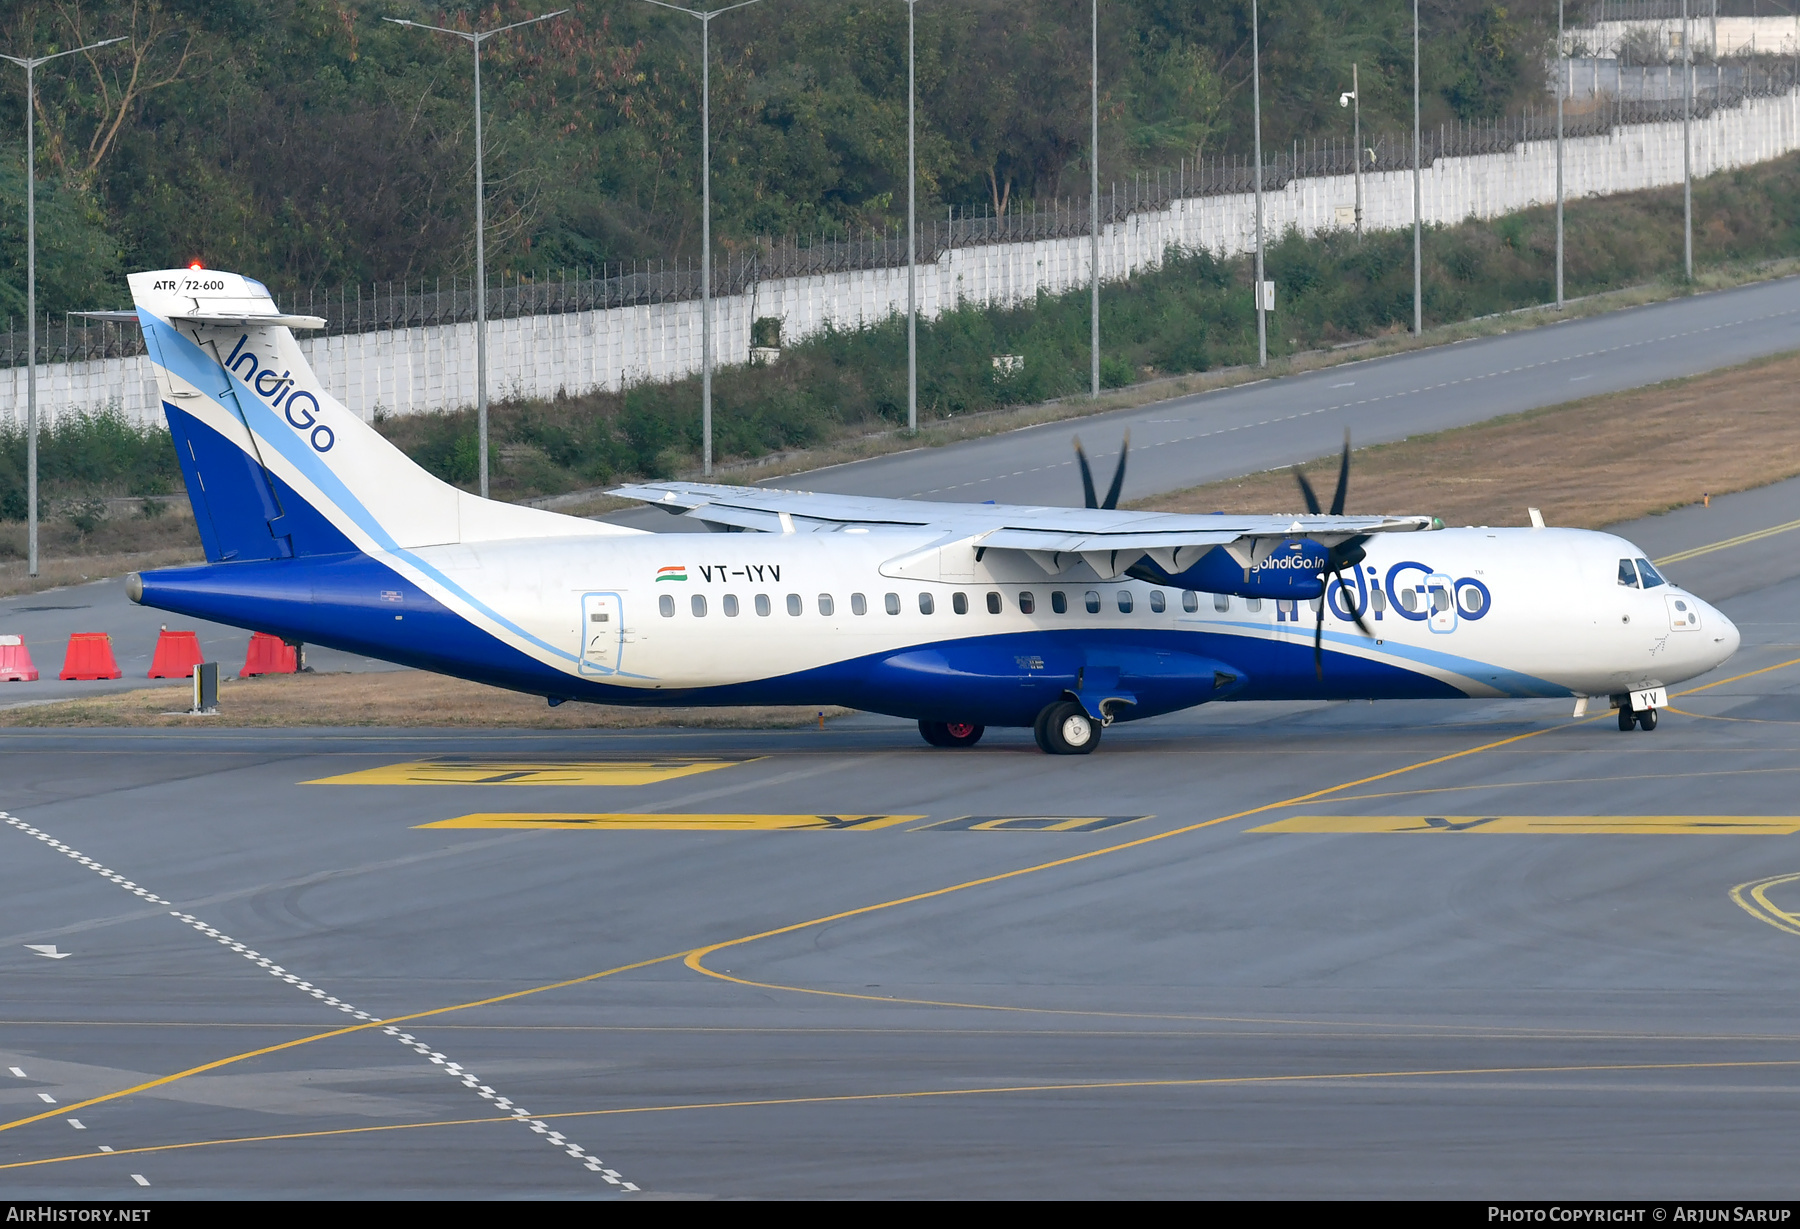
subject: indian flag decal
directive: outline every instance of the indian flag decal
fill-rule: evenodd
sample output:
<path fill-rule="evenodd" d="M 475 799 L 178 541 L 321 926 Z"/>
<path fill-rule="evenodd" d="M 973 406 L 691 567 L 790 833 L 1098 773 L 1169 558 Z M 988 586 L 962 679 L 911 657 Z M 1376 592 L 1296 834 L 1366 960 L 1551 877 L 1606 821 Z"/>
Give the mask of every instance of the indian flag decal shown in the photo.
<path fill-rule="evenodd" d="M 674 566 L 666 566 L 659 569 L 655 581 L 679 581 L 684 582 L 688 580 L 687 572 L 685 566 L 678 565 Z"/>

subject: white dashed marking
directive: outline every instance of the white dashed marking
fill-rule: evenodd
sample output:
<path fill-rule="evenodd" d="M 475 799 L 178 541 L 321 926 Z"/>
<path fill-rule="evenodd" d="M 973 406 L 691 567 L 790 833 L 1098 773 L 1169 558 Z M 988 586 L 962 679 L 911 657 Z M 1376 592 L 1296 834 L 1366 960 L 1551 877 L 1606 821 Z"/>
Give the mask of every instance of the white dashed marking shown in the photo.
<path fill-rule="evenodd" d="M 71 1127 L 77 1130 L 84 1130 L 88 1128 L 77 1118 L 69 1118 L 67 1120 Z"/>
<path fill-rule="evenodd" d="M 11 1074 L 18 1078 L 27 1078 L 26 1071 L 16 1066 L 10 1068 Z"/>
<path fill-rule="evenodd" d="M 37 1095 L 41 1101 L 50 1104 L 56 1104 L 56 1100 L 51 1094 L 40 1092 Z"/>
<path fill-rule="evenodd" d="M 572 1144 L 505 1097 L 499 1097 L 466 1068 L 390 1024 L 381 1031 L 432 1062 L 461 1083 L 521 1121 L 528 1122 L 535 1133 L 551 1135 L 554 1145 L 582 1163 L 588 1171 L 598 1173 L 609 1184 L 630 1192 L 640 1189 L 580 1146 Z M 171 909 L 171 915 L 284 982 L 366 1023 L 380 1023 L 379 1018 L 326 994 L 254 950 L 190 914 Z M 108 879 L 130 888 L 149 902 L 160 904 L 172 903 L 127 883 L 123 877 L 10 814 L 0 812 L 3 822 L 47 844 Z M 54 1098 L 45 1092 L 37 1094 L 43 1101 L 54 1104 Z M 133 1174 L 133 1179 L 141 1185 L 150 1185 L 142 1175 Z M 25 1079 L 25 1072 L 14 1066 L 13 1074 Z M 102 1145 L 101 1151 L 113 1151 Z"/>

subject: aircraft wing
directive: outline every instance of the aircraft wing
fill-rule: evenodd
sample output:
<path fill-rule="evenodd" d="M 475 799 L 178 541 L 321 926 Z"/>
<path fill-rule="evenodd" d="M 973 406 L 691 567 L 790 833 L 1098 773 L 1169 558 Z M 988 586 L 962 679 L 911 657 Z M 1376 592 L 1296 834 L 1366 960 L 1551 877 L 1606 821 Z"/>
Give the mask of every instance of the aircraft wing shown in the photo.
<path fill-rule="evenodd" d="M 1103 577 L 1117 576 L 1145 556 L 1170 573 L 1184 571 L 1215 547 L 1223 547 L 1246 568 L 1260 562 L 1283 541 L 1305 537 L 1328 547 L 1360 535 L 1428 530 L 1442 526 L 1433 517 L 1214 514 L 1196 515 L 1124 510 L 933 502 L 680 482 L 632 484 L 609 492 L 702 521 L 715 529 L 780 533 L 840 531 L 849 527 L 936 529 L 947 542 L 964 539 L 979 552 L 1016 551 L 1027 555 L 1053 575 L 1082 560 Z"/>

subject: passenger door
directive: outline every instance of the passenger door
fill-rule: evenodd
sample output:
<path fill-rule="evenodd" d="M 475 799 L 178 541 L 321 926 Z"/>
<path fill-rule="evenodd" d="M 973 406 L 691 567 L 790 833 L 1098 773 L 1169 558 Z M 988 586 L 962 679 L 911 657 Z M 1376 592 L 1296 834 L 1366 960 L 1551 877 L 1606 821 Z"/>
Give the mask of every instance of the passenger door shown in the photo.
<path fill-rule="evenodd" d="M 1438 634 L 1453 632 L 1459 623 L 1452 578 L 1444 574 L 1432 574 L 1426 578 L 1424 585 L 1424 596 L 1430 608 L 1429 626 L 1431 631 Z"/>
<path fill-rule="evenodd" d="M 625 630 L 622 619 L 622 601 L 616 592 L 597 592 L 582 595 L 582 631 L 583 641 L 580 658 L 580 671 L 584 674 L 613 674 L 621 668 L 622 647 L 625 641 Z"/>

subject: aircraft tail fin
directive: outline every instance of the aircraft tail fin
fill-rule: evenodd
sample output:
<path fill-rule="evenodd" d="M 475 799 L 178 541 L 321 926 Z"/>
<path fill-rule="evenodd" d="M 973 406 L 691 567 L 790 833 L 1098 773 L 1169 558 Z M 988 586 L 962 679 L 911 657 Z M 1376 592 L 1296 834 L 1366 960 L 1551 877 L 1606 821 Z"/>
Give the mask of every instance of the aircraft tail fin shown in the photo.
<path fill-rule="evenodd" d="M 318 318 L 281 313 L 263 284 L 242 275 L 209 270 L 183 269 L 133 274 L 128 280 L 209 562 L 379 551 L 520 537 L 591 536 L 633 532 L 597 522 L 479 498 L 432 476 L 328 393 L 291 330 L 324 327 Z"/>

